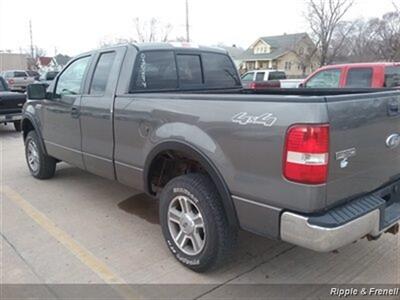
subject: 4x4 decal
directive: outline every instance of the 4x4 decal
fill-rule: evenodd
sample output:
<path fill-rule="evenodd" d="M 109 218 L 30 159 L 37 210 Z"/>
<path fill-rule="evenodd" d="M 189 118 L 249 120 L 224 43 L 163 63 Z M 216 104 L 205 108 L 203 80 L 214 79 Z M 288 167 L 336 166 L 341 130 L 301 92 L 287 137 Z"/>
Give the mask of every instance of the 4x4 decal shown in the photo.
<path fill-rule="evenodd" d="M 232 117 L 232 121 L 233 123 L 237 123 L 241 125 L 246 125 L 250 124 L 261 125 L 268 127 L 272 126 L 276 123 L 277 119 L 272 113 L 264 113 L 258 116 L 251 115 L 246 112 L 240 112 Z"/>

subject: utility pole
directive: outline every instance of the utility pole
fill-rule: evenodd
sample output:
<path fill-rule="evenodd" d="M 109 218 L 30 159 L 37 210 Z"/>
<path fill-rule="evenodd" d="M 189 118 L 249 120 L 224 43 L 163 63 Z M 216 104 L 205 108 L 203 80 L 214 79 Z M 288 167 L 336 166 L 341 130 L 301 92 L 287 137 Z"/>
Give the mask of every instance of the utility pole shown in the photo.
<path fill-rule="evenodd" d="M 32 23 L 30 19 L 29 21 L 29 25 L 30 39 L 30 43 L 31 57 L 34 58 L 34 53 L 33 40 L 32 27 Z"/>
<path fill-rule="evenodd" d="M 189 17 L 189 5 L 188 0 L 186 0 L 186 41 L 189 42 L 190 42 L 190 35 L 189 30 L 190 32 Z"/>

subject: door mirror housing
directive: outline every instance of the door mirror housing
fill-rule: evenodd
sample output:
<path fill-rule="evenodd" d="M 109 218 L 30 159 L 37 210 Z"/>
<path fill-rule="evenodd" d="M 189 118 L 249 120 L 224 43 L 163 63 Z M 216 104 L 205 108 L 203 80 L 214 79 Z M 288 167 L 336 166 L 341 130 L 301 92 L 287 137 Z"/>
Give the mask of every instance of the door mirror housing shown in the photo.
<path fill-rule="evenodd" d="M 299 88 L 304 88 L 305 86 L 305 84 L 304 83 L 300 83 L 299 86 Z"/>
<path fill-rule="evenodd" d="M 36 83 L 34 84 L 30 84 L 27 88 L 27 98 L 30 100 L 41 100 L 45 99 L 47 95 L 46 90 L 46 85 L 40 83 Z"/>

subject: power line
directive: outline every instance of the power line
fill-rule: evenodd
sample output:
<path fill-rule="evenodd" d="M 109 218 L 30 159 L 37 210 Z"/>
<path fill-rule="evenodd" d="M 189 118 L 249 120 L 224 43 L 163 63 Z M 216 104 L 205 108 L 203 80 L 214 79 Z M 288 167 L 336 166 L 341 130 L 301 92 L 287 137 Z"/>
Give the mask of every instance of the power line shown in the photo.
<path fill-rule="evenodd" d="M 33 40 L 32 27 L 32 23 L 30 19 L 29 22 L 29 27 L 30 39 L 30 43 L 31 57 L 34 58 L 34 51 Z"/>

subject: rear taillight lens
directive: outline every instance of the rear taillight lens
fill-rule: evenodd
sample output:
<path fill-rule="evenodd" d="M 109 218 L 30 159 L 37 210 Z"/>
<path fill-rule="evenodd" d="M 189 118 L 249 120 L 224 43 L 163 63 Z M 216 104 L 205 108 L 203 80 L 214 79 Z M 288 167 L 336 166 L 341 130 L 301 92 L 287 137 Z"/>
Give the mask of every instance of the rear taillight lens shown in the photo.
<path fill-rule="evenodd" d="M 306 184 L 321 184 L 326 183 L 328 172 L 329 148 L 329 125 L 325 124 L 320 125 L 297 125 L 291 126 L 287 132 L 284 153 L 283 170 L 283 174 L 286 179 L 296 182 Z"/>
<path fill-rule="evenodd" d="M 7 80 L 8 84 L 14 84 L 15 81 L 13 79 L 9 79 Z"/>

